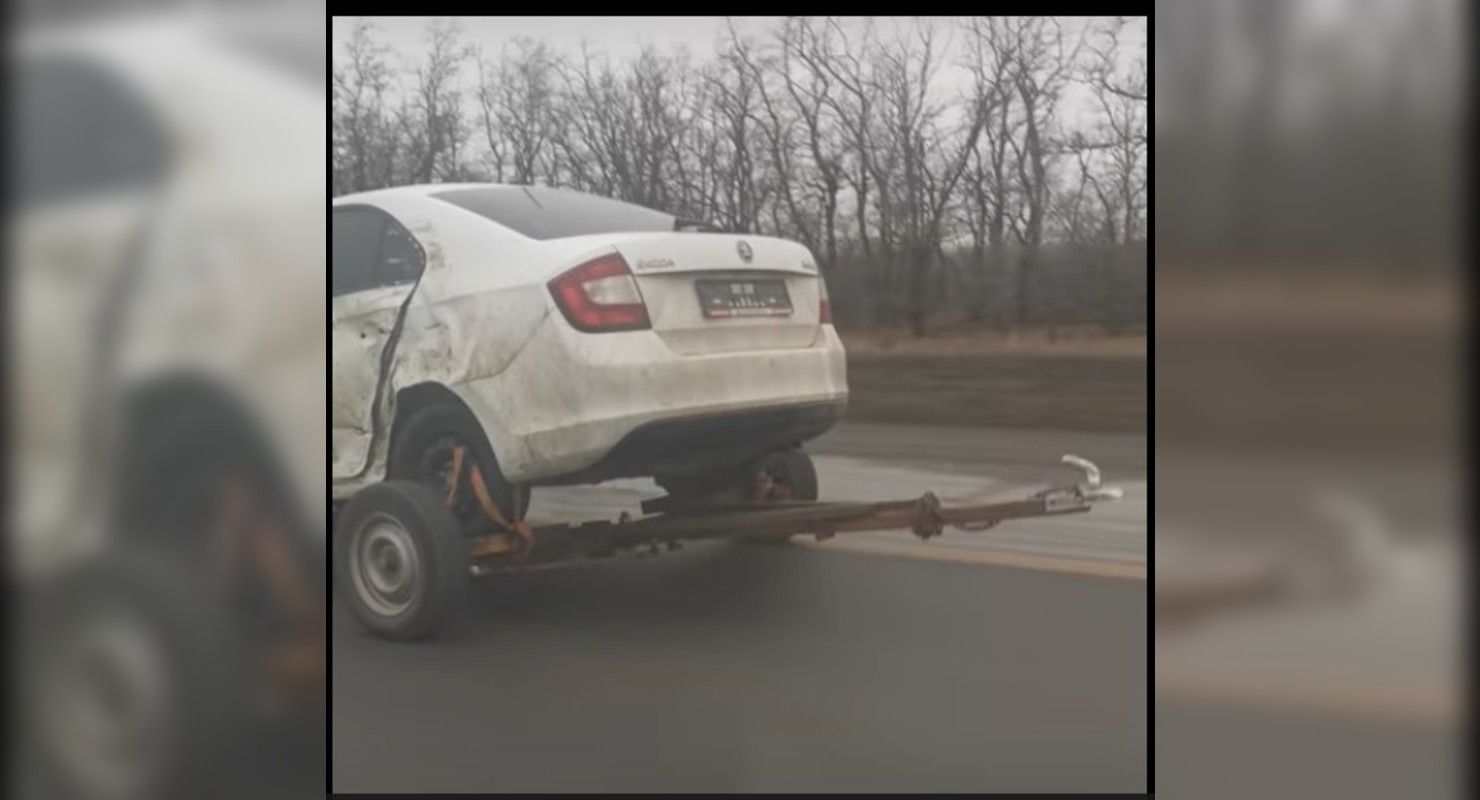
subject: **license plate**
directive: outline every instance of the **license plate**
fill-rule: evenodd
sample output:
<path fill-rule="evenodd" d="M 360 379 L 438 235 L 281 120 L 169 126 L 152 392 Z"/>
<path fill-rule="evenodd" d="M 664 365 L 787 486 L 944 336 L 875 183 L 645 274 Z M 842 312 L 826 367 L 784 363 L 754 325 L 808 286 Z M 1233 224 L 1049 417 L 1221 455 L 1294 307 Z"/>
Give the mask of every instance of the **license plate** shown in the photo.
<path fill-rule="evenodd" d="M 757 317 L 790 315 L 793 310 L 785 282 L 781 280 L 702 280 L 695 282 L 703 314 L 707 318 Z"/>

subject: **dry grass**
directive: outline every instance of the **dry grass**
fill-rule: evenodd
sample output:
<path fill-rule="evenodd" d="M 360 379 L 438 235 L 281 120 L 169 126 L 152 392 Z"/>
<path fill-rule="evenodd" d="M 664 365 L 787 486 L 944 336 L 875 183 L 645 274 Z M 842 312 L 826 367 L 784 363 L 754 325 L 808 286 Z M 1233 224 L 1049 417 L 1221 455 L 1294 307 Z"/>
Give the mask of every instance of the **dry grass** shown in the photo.
<path fill-rule="evenodd" d="M 1403 331 L 1456 329 L 1462 317 L 1464 289 L 1458 280 L 1382 281 L 1360 275 L 1247 275 L 1211 274 L 1171 275 L 1157 287 L 1156 323 L 1184 329 L 1267 330 L 1272 327 L 1293 331 L 1337 330 L 1350 328 Z"/>
<path fill-rule="evenodd" d="M 996 354 L 869 354 L 850 351 L 848 359 L 850 395 L 848 419 L 858 421 L 980 427 L 1072 429 L 1094 431 L 1142 432 L 1147 429 L 1147 375 L 1145 359 L 1091 356 Z"/>

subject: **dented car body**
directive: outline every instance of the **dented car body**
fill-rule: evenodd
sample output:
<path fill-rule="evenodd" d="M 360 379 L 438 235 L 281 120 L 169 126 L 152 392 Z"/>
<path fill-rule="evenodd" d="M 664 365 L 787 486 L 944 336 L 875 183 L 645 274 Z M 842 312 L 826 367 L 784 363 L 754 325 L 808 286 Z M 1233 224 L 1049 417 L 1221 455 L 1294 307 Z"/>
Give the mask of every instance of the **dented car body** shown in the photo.
<path fill-rule="evenodd" d="M 519 485 L 586 483 L 624 476 L 679 476 L 737 465 L 817 436 L 841 417 L 847 398 L 844 351 L 828 314 L 826 289 L 812 256 L 803 245 L 776 238 L 683 229 L 685 221 L 638 206 L 564 190 L 483 184 L 444 184 L 385 189 L 334 200 L 332 334 L 332 476 L 336 501 L 385 478 L 397 422 L 420 397 L 454 398 L 476 419 L 506 481 Z"/>

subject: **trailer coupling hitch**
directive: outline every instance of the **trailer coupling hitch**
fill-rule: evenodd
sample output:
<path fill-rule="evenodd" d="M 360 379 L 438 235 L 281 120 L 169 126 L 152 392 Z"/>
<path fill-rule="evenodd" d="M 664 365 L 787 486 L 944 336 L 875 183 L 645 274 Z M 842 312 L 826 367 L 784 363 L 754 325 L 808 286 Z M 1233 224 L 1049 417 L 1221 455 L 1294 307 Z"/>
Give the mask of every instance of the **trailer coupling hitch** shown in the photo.
<path fill-rule="evenodd" d="M 1116 500 L 1123 498 L 1123 490 L 1117 487 L 1107 487 L 1102 485 L 1099 467 L 1089 460 L 1073 454 L 1067 454 L 1061 457 L 1061 462 L 1077 468 L 1083 472 L 1084 480 L 1070 488 L 1051 488 L 1038 493 L 1038 497 L 1044 499 L 1045 509 L 1051 512 L 1088 509 L 1095 501 Z"/>
<path fill-rule="evenodd" d="M 1066 454 L 1061 458 L 1061 462 L 1078 468 L 1084 473 L 1085 479 L 1077 488 L 1079 495 L 1086 500 L 1092 501 L 1099 500 L 1117 500 L 1123 498 L 1123 491 L 1117 487 L 1102 487 L 1100 472 L 1097 466 L 1087 459 L 1071 454 Z"/>
<path fill-rule="evenodd" d="M 1025 509 L 1012 507 L 1014 503 L 946 509 L 935 494 L 927 492 L 908 506 L 908 520 L 912 532 L 922 540 L 941 535 L 947 525 L 968 531 L 983 531 L 994 527 L 1005 519 L 1024 516 L 1065 513 L 1088 510 L 1095 502 L 1120 499 L 1124 494 L 1120 488 L 1103 486 L 1097 465 L 1085 458 L 1069 454 L 1062 457 L 1061 462 L 1077 468 L 1083 473 L 1083 480 L 1071 486 L 1061 486 L 1044 489 L 1032 496 L 1042 504 Z M 996 515 L 990 514 L 991 510 L 1001 511 Z"/>

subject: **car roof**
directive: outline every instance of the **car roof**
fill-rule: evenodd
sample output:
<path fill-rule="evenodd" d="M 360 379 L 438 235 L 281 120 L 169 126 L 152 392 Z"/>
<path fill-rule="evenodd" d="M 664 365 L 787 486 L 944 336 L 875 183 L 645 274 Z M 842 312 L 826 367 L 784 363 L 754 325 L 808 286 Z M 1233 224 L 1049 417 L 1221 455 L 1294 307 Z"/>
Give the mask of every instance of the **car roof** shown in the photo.
<path fill-rule="evenodd" d="M 406 185 L 359 192 L 339 196 L 332 199 L 335 205 L 372 201 L 379 198 L 402 197 L 429 197 L 433 194 L 448 191 L 468 189 L 507 188 L 524 188 L 548 190 L 571 191 L 575 190 L 535 185 L 470 182 L 460 183 L 434 183 Z"/>

